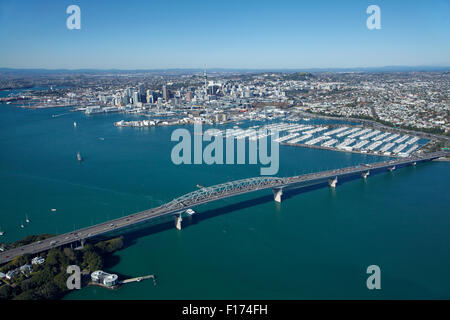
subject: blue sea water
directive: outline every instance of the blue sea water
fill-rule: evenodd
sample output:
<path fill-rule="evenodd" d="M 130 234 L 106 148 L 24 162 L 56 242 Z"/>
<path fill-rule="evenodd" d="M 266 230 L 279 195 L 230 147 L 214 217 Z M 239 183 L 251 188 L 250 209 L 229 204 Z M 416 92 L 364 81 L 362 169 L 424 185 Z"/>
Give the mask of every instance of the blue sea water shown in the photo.
<path fill-rule="evenodd" d="M 88 287 L 70 294 L 65 299 L 335 299 L 357 298 L 361 299 L 450 298 L 450 231 L 449 189 L 450 167 L 448 162 L 433 162 L 370 176 L 366 181 L 359 179 L 339 184 L 335 191 L 326 187 L 309 189 L 285 195 L 281 204 L 275 203 L 269 190 L 219 201 L 196 208 L 198 216 L 186 222 L 182 231 L 172 226 L 142 227 L 124 235 L 128 246 L 108 260 L 108 270 L 126 276 L 157 275 L 157 286 L 151 280 L 130 284 L 113 291 L 96 287 Z M 116 128 L 112 122 L 135 117 L 119 114 L 88 116 L 62 108 L 38 110 L 25 109 L 2 104 L 0 110 L 0 228 L 6 232 L 1 241 L 14 241 L 30 234 L 61 233 L 160 205 L 196 188 L 197 184 L 208 186 L 232 180 L 259 175 L 260 165 L 174 165 L 169 158 L 174 143 L 169 140 L 174 127 L 140 128 Z M 383 160 L 375 156 L 281 146 L 279 177 Z M 381 290 L 368 290 L 366 286 L 366 268 L 373 263 L 381 268 Z M 75 157 L 79 150 L 85 161 L 80 164 Z M 26 214 L 31 222 L 25 223 Z"/>

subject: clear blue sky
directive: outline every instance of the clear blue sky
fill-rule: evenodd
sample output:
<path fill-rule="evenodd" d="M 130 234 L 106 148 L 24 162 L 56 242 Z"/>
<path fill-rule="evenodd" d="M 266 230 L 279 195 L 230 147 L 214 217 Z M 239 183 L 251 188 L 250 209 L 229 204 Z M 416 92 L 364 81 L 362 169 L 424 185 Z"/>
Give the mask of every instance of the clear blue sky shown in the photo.
<path fill-rule="evenodd" d="M 114 68 L 118 69 L 189 68 L 217 67 L 232 68 L 281 68 L 366 67 L 394 65 L 411 65 L 450 66 L 450 0 L 389 0 L 385 1 L 345 0 L 271 0 L 181 0 L 145 1 L 131 0 L 47 1 L 0 0 L 0 67 L 31 68 Z M 67 30 L 66 25 L 66 7 L 75 3 L 81 7 L 81 30 Z M 366 25 L 366 9 L 371 3 L 381 7 L 381 30 L 367 30 Z"/>

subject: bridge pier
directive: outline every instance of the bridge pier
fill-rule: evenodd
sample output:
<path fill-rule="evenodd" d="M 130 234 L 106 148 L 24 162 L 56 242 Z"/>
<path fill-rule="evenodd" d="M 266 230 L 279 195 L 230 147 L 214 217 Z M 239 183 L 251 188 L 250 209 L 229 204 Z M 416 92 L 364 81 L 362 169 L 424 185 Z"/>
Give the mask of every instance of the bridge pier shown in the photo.
<path fill-rule="evenodd" d="M 71 243 L 71 248 L 74 250 L 81 250 L 83 249 L 85 244 L 86 244 L 86 240 L 84 239 L 77 239 L 79 240 L 74 240 L 76 241 Z M 78 247 L 78 243 L 79 241 L 80 245 Z M 72 246 L 75 245 L 75 247 Z"/>
<path fill-rule="evenodd" d="M 396 168 L 395 164 L 394 166 L 388 168 L 389 171 L 391 172 L 395 170 Z"/>
<path fill-rule="evenodd" d="M 182 228 L 182 213 L 178 213 L 180 214 L 175 215 L 175 225 L 178 230 L 181 230 Z"/>
<path fill-rule="evenodd" d="M 282 190 L 282 188 L 277 189 L 273 188 L 275 189 L 272 189 L 274 196 L 274 201 L 279 202 L 277 203 L 281 203 L 281 197 L 283 193 Z"/>
<path fill-rule="evenodd" d="M 369 176 L 370 175 L 370 171 L 366 171 L 368 172 L 363 172 L 361 175 L 362 178 L 366 179 L 368 175 Z"/>
<path fill-rule="evenodd" d="M 336 176 L 334 179 L 329 179 L 328 182 L 329 186 L 333 188 L 335 188 L 337 184 L 338 180 Z"/>

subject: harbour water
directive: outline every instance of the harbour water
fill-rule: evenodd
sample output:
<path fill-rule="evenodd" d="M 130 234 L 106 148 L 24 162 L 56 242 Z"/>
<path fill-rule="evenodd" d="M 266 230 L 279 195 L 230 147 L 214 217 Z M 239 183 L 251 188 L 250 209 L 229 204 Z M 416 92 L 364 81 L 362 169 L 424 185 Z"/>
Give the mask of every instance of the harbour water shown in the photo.
<path fill-rule="evenodd" d="M 371 176 L 366 181 L 359 179 L 339 184 L 336 189 L 316 188 L 286 195 L 281 204 L 275 203 L 271 192 L 267 191 L 231 198 L 195 208 L 197 214 L 179 231 L 173 227 L 141 228 L 125 236 L 128 245 L 108 261 L 107 271 L 132 277 L 144 274 L 156 274 L 157 287 L 150 281 L 131 283 L 117 290 L 89 287 L 69 294 L 66 299 L 333 299 L 359 298 L 364 299 L 450 298 L 450 232 L 449 187 L 450 167 L 448 162 L 433 162 Z M 260 165 L 173 165 L 169 156 L 174 143 L 169 141 L 174 127 L 124 128 L 113 127 L 113 122 L 123 119 L 131 120 L 138 117 L 116 114 L 88 116 L 61 108 L 37 110 L 24 109 L 1 104 L 0 112 L 0 225 L 5 234 L 0 241 L 14 241 L 30 234 L 61 233 L 160 205 L 195 189 L 197 184 L 206 186 L 246 177 L 259 176 Z M 385 159 L 376 156 L 281 146 L 279 177 L 341 167 Z M 366 288 L 366 268 L 373 263 L 381 268 L 381 290 L 371 291 Z M 77 161 L 78 150 L 84 162 Z M 24 223 L 26 215 L 31 223 Z"/>

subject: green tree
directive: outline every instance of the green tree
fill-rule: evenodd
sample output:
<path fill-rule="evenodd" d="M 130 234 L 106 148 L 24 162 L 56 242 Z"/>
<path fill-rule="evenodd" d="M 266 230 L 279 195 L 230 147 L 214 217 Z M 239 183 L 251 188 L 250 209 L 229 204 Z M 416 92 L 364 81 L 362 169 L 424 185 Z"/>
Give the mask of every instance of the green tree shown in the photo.
<path fill-rule="evenodd" d="M 12 288 L 8 285 L 4 285 L 0 287 L 0 300 L 3 300 L 10 299 L 10 298 L 12 294 Z"/>
<path fill-rule="evenodd" d="M 25 291 L 18 295 L 13 298 L 13 300 L 37 300 L 38 298 L 38 296 L 31 290 L 27 291 Z"/>
<path fill-rule="evenodd" d="M 63 253 L 64 251 L 64 255 L 68 258 L 69 262 L 75 262 L 76 260 L 76 256 L 74 252 L 71 248 L 64 248 Z"/>

